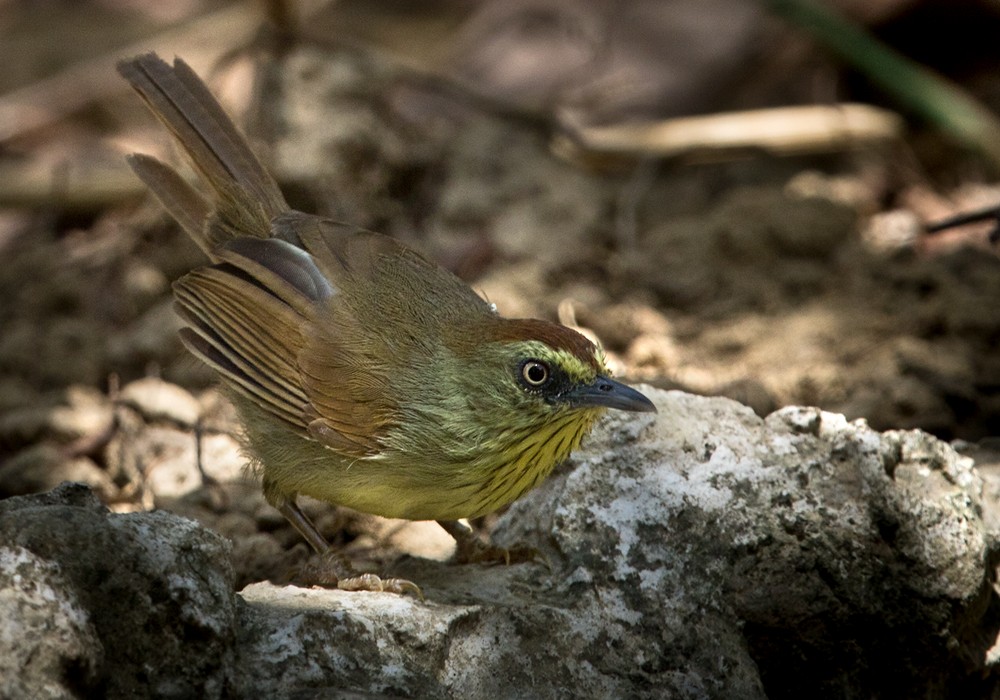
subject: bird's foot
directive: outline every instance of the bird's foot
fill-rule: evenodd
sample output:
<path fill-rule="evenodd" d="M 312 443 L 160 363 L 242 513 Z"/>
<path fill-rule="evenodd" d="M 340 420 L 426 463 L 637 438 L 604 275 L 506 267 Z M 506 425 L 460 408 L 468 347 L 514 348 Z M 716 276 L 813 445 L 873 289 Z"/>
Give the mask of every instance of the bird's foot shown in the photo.
<path fill-rule="evenodd" d="M 409 580 L 398 578 L 382 578 L 374 574 L 366 573 L 339 580 L 337 584 L 337 589 L 348 591 L 361 591 L 388 592 L 402 595 L 407 593 L 411 593 L 420 599 L 425 600 L 420 588 Z"/>
<path fill-rule="evenodd" d="M 466 522 L 451 520 L 438 520 L 439 525 L 449 533 L 456 541 L 455 563 L 462 564 L 468 563 L 503 564 L 524 563 L 540 561 L 552 570 L 551 562 L 535 547 L 520 545 L 509 548 L 499 547 L 481 539 Z"/>
<path fill-rule="evenodd" d="M 538 548 L 522 545 L 518 545 L 509 548 L 497 546 L 491 543 L 483 541 L 476 537 L 471 537 L 466 539 L 456 540 L 456 549 L 454 561 L 459 564 L 473 563 L 486 564 L 511 564 L 541 561 L 548 565 L 548 561 Z"/>
<path fill-rule="evenodd" d="M 420 588 L 409 580 L 398 578 L 382 578 L 375 574 L 367 573 L 358 573 L 339 552 L 329 551 L 323 555 L 310 561 L 300 568 L 297 578 L 298 582 L 306 586 L 333 588 L 346 591 L 388 592 L 403 595 L 409 592 L 423 601 L 424 597 Z"/>

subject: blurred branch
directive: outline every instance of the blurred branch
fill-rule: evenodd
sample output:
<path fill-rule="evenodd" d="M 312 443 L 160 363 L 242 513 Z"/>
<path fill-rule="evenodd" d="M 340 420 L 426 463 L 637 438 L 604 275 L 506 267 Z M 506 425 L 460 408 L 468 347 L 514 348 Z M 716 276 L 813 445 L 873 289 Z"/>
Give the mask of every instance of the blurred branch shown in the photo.
<path fill-rule="evenodd" d="M 719 158 L 760 151 L 781 155 L 838 151 L 889 143 L 900 138 L 903 121 L 894 113 L 867 105 L 842 104 L 834 106 L 821 105 L 774 108 L 669 119 L 653 122 L 604 126 L 590 126 L 576 123 L 567 115 L 561 115 L 562 132 L 558 134 L 553 147 L 559 153 L 572 159 L 580 157 L 589 160 L 599 156 L 627 158 L 693 156 Z"/>
<path fill-rule="evenodd" d="M 44 207 L 68 211 L 95 211 L 111 202 L 116 202 L 132 197 L 138 198 L 146 190 L 122 159 L 121 165 L 109 163 L 95 166 L 79 161 L 69 161 L 53 167 L 51 163 L 41 163 L 33 161 L 0 162 L 0 207 L 38 208 Z"/>
<path fill-rule="evenodd" d="M 126 91 L 127 87 L 115 70 L 117 60 L 155 50 L 169 60 L 175 55 L 182 55 L 198 72 L 207 69 L 228 50 L 248 41 L 261 24 L 261 14 L 251 8 L 256 4 L 238 3 L 219 11 L 186 22 L 181 25 L 104 55 L 72 65 L 59 73 L 36 83 L 0 96 L 0 142 L 53 123 L 81 108 L 114 93 Z"/>
<path fill-rule="evenodd" d="M 970 224 L 993 220 L 994 224 L 988 235 L 989 242 L 993 244 L 1000 242 L 1000 207 L 994 206 L 986 209 L 962 213 L 928 225 L 926 229 L 927 233 L 934 234 L 950 229 Z"/>
<path fill-rule="evenodd" d="M 946 78 L 894 51 L 860 28 L 816 0 L 768 0 L 774 11 L 804 29 L 850 64 L 864 73 L 904 107 L 927 120 L 968 147 L 975 149 L 1000 170 L 1000 118 Z"/>

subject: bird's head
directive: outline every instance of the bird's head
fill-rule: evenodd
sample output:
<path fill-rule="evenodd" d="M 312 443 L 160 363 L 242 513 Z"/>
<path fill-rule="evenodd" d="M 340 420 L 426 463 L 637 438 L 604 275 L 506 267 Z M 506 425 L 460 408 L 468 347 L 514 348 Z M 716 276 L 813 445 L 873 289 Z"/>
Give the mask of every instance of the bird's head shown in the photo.
<path fill-rule="evenodd" d="M 641 393 L 611 378 L 602 350 L 581 334 L 564 326 L 538 320 L 512 320 L 507 330 L 511 337 L 499 339 L 500 354 L 507 355 L 507 367 L 513 381 L 525 401 L 556 412 L 612 408 L 629 411 L 649 412 L 657 410 L 651 401 Z"/>
<path fill-rule="evenodd" d="M 488 513 L 509 503 L 538 484 L 579 445 L 598 417 L 608 408 L 631 411 L 656 412 L 654 404 L 641 393 L 610 377 L 601 350 L 579 333 L 563 326 L 539 320 L 511 320 L 495 317 L 467 347 L 468 353 L 459 352 L 463 381 L 449 397 L 442 397 L 439 405 L 452 407 L 439 416 L 442 433 L 451 437 L 437 443 L 460 447 L 457 461 L 470 465 L 475 482 L 482 483 L 462 506 L 466 515 Z"/>
<path fill-rule="evenodd" d="M 476 377 L 476 386 L 470 387 L 472 395 L 479 395 L 490 411 L 502 411 L 508 415 L 491 423 L 529 429 L 553 422 L 569 428 L 582 421 L 584 430 L 607 408 L 630 411 L 655 412 L 656 408 L 650 400 L 638 391 L 611 378 L 602 351 L 584 336 L 570 328 L 540 320 L 496 318 L 496 324 L 487 330 L 476 345 L 477 364 L 483 372 Z"/>

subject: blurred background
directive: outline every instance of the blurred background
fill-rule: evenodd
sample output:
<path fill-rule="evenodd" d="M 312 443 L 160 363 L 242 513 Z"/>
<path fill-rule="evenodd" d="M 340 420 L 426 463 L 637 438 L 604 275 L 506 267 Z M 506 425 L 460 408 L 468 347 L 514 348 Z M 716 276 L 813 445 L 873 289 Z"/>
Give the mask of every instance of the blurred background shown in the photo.
<path fill-rule="evenodd" d="M 205 486 L 240 481 L 233 423 L 207 372 L 184 353 L 177 339 L 169 283 L 203 261 L 199 252 L 143 191 L 122 158 L 136 149 L 176 162 L 167 138 L 113 69 L 116 59 L 149 50 L 191 62 L 244 127 L 296 207 L 395 235 L 460 274 L 506 315 L 560 319 L 601 339 L 619 376 L 657 386 L 731 397 L 762 415 L 787 404 L 816 405 L 885 430 L 922 428 L 957 444 L 989 471 L 1000 424 L 1000 262 L 989 238 L 997 217 L 932 234 L 927 224 L 1000 205 L 1000 4 L 992 0 L 483 0 L 295 2 L 3 0 L 0 4 L 0 370 L 0 496 L 44 490 L 67 478 L 88 482 L 118 511 L 163 505 L 209 518 L 224 532 L 278 530 L 281 518 L 264 508 L 254 488 L 205 492 Z M 246 581 L 269 573 L 273 566 L 254 560 L 240 570 Z M 224 515 L 237 498 L 254 499 L 242 519 Z M 343 516 L 329 516 L 328 531 L 343 527 Z"/>

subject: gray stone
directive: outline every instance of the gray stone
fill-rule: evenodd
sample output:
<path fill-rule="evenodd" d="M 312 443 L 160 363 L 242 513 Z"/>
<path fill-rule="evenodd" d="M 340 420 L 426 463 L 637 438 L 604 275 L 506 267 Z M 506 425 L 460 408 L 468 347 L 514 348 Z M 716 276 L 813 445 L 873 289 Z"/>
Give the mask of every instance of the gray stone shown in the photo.
<path fill-rule="evenodd" d="M 258 585 L 244 590 L 240 648 L 257 650 L 235 676 L 251 687 L 284 697 L 339 688 L 364 693 L 426 697 L 564 697 L 569 693 L 589 697 L 795 697 L 807 693 L 907 697 L 933 689 L 974 687 L 986 666 L 985 650 L 996 637 L 996 623 L 979 619 L 997 601 L 986 574 L 992 543 L 980 517 L 980 481 L 969 460 L 928 435 L 917 432 L 875 433 L 864 424 L 813 409 L 789 407 L 763 420 L 733 401 L 649 390 L 661 412 L 656 416 L 611 415 L 576 456 L 574 467 L 515 505 L 501 520 L 495 538 L 540 546 L 554 570 L 538 564 L 494 568 L 445 566 L 412 558 L 391 572 L 420 582 L 427 597 L 425 604 L 384 594 L 360 595 Z"/>
<path fill-rule="evenodd" d="M 50 493 L 0 500 L 0 545 L 10 551 L 27 552 L 44 566 L 59 570 L 64 584 L 54 588 L 53 599 L 71 601 L 81 629 L 99 642 L 88 656 L 76 655 L 97 669 L 81 674 L 65 668 L 51 668 L 50 685 L 80 696 L 185 698 L 190 697 L 221 697 L 226 686 L 226 674 L 231 662 L 235 603 L 232 592 L 232 573 L 225 541 L 195 523 L 164 512 L 111 515 L 84 486 L 66 483 Z"/>
<path fill-rule="evenodd" d="M 916 431 L 877 433 L 860 421 L 849 424 L 842 416 L 792 406 L 762 420 L 734 402 L 672 393 L 655 395 L 660 411 L 654 431 L 645 417 L 611 416 L 563 481 L 516 504 L 503 520 L 503 534 L 525 538 L 546 537 L 567 569 L 594 590 L 619 597 L 622 619 L 640 620 L 648 632 L 621 642 L 623 664 L 653 659 L 665 669 L 686 668 L 705 682 L 710 696 L 740 696 L 725 673 L 710 674 L 709 659 L 689 651 L 710 649 L 711 635 L 720 634 L 715 660 L 722 669 L 742 669 L 740 655 L 725 640 L 736 636 L 758 670 L 769 697 L 796 697 L 810 693 L 908 697 L 970 679 L 985 666 L 984 651 L 996 636 L 996 622 L 978 626 L 985 609 L 997 603 L 987 575 L 989 556 L 997 548 L 981 517 L 981 482 L 968 460 L 931 436 Z"/>
<path fill-rule="evenodd" d="M 56 564 L 44 560 L 23 547 L 0 546 L 0 647 L 0 698 L 74 698 L 79 690 L 96 686 L 98 668 L 103 665 L 103 648 L 88 614 Z"/>
<path fill-rule="evenodd" d="M 160 697 L 628 697 L 632 698 L 985 697 L 993 689 L 1000 607 L 991 583 L 998 539 L 983 521 L 983 483 L 969 458 L 919 431 L 877 433 L 862 422 L 810 408 L 788 407 L 763 419 L 734 401 L 646 389 L 659 414 L 610 414 L 564 469 L 505 513 L 493 536 L 498 543 L 535 545 L 547 561 L 507 566 L 455 565 L 406 556 L 382 573 L 418 581 L 426 600 L 379 593 L 355 593 L 253 584 L 237 595 L 230 590 L 229 548 L 196 524 L 164 513 L 109 516 L 87 492 L 64 486 L 49 494 L 0 502 L 0 548 L 42 562 L 25 572 L 51 588 L 59 610 L 52 656 L 39 660 L 34 688 Z M 241 552 L 255 547 L 249 521 L 228 528 Z M 72 688 L 58 672 L 58 659 L 71 659 L 80 670 Z"/>

